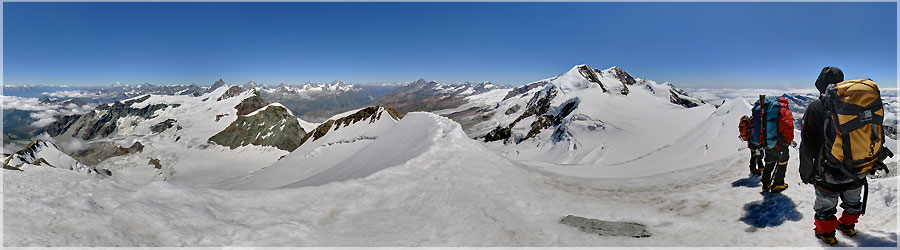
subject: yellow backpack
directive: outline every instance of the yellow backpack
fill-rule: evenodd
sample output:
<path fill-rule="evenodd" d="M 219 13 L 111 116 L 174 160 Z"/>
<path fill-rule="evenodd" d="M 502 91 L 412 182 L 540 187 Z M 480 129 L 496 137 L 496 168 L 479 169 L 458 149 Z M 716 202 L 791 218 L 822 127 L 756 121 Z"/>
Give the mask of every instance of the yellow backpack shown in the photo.
<path fill-rule="evenodd" d="M 823 158 L 829 166 L 837 168 L 850 177 L 859 181 L 855 176 L 869 171 L 884 159 L 883 154 L 884 130 L 883 125 L 884 113 L 883 104 L 877 84 L 869 79 L 856 79 L 842 82 L 828 86 L 822 99 L 826 115 L 824 130 L 825 136 L 824 154 Z"/>

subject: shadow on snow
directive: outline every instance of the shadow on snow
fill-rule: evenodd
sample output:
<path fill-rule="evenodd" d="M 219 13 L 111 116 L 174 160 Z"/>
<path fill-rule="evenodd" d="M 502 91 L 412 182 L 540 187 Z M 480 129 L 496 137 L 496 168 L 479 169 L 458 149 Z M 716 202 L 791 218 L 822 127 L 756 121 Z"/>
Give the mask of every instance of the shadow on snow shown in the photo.
<path fill-rule="evenodd" d="M 876 230 L 872 232 L 879 232 L 885 235 L 885 237 L 881 237 L 866 233 L 861 231 L 855 236 L 849 239 L 854 242 L 855 242 L 857 247 L 897 247 L 898 245 L 896 240 L 898 235 L 895 233 L 889 233 Z"/>
<path fill-rule="evenodd" d="M 759 175 L 749 174 L 750 175 L 746 178 L 740 179 L 735 181 L 731 183 L 732 187 L 749 187 L 751 188 L 760 187 L 760 177 Z"/>
<path fill-rule="evenodd" d="M 788 220 L 793 221 L 798 221 L 802 219 L 802 214 L 798 211 L 795 203 L 789 198 L 783 194 L 767 193 L 762 193 L 763 200 L 751 202 L 744 205 L 745 215 L 740 220 L 754 227 L 759 228 L 779 226 Z"/>

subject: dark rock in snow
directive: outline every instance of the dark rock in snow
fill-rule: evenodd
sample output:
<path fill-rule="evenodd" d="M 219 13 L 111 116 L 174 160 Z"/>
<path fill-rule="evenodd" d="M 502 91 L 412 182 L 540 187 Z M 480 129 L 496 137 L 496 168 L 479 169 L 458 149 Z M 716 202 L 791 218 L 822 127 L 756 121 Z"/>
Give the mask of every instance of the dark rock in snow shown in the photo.
<path fill-rule="evenodd" d="M 240 115 L 245 115 L 264 107 L 268 105 L 269 103 L 257 94 L 250 97 L 243 100 L 243 101 L 234 107 L 237 109 L 237 115 L 242 116 Z"/>
<path fill-rule="evenodd" d="M 150 127 L 151 131 L 154 133 L 159 133 L 164 131 L 174 126 L 176 120 L 171 118 L 164 121 L 154 125 Z"/>
<path fill-rule="evenodd" d="M 606 221 L 581 217 L 572 215 L 568 215 L 560 221 L 560 223 L 578 228 L 587 233 L 610 236 L 629 236 L 637 238 L 652 236 L 645 225 L 629 222 L 618 222 Z"/>
<path fill-rule="evenodd" d="M 306 134 L 296 117 L 291 114 L 289 110 L 281 106 L 272 105 L 250 116 L 240 116 L 222 131 L 209 138 L 209 141 L 223 146 L 227 146 L 233 149 L 238 147 L 247 145 L 272 146 L 287 151 L 293 151 L 301 144 L 301 140 Z"/>
<path fill-rule="evenodd" d="M 231 86 L 224 94 L 217 99 L 217 101 L 219 101 L 233 97 L 238 95 L 243 92 L 243 89 L 239 86 Z"/>

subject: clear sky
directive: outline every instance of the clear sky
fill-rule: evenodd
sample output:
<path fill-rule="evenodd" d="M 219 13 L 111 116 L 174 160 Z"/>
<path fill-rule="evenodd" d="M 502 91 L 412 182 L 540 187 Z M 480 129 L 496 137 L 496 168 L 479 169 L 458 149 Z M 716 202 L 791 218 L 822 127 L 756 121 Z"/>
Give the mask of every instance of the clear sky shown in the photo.
<path fill-rule="evenodd" d="M 412 81 L 421 78 L 442 82 L 489 81 L 505 84 L 521 84 L 555 76 L 580 63 L 599 68 L 618 66 L 636 77 L 672 82 L 683 87 L 777 87 L 810 88 L 823 65 L 842 67 L 847 77 L 869 77 L 883 85 L 897 85 L 897 3 L 429 3 L 8 3 L 3 4 L 3 84 L 51 84 L 94 85 L 150 83 L 157 84 L 192 83 L 208 85 L 221 77 L 233 85 L 252 80 L 265 84 L 343 81 L 352 83 Z"/>

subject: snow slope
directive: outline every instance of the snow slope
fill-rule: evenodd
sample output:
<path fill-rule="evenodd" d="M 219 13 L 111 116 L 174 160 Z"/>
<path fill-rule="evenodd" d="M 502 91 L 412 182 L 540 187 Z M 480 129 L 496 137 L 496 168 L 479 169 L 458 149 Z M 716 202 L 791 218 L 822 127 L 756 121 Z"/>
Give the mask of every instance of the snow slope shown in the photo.
<path fill-rule="evenodd" d="M 823 246 L 812 235 L 812 187 L 798 184 L 795 158 L 790 159 L 787 181 L 792 186 L 781 195 L 761 196 L 746 175 L 747 150 L 733 152 L 733 157 L 686 169 L 649 177 L 616 179 L 587 179 L 562 176 L 524 167 L 487 150 L 481 143 L 468 139 L 457 124 L 445 118 L 425 113 L 411 113 L 400 123 L 417 126 L 404 137 L 392 137 L 383 143 L 393 145 L 419 145 L 421 153 L 408 155 L 409 159 L 366 177 L 311 187 L 264 190 L 221 190 L 183 186 L 169 181 L 137 185 L 110 179 L 86 179 L 70 171 L 41 168 L 5 172 L 5 246 L 431 246 Z M 852 240 L 838 236 L 848 246 L 875 246 L 896 245 L 896 177 L 872 180 L 868 211 L 859 224 L 860 235 Z M 649 238 L 607 237 L 587 234 L 557 222 L 568 214 L 615 221 L 630 221 L 645 224 L 653 235 Z M 360 156 L 358 160 L 382 161 L 378 155 Z"/>
<path fill-rule="evenodd" d="M 471 127 L 469 135 L 489 141 L 489 147 L 500 152 L 507 157 L 547 169 L 579 176 L 598 177 L 605 174 L 611 177 L 640 176 L 660 173 L 654 169 L 634 168 L 624 172 L 619 170 L 631 168 L 626 163 L 633 162 L 678 143 L 688 134 L 707 123 L 721 124 L 724 118 L 713 118 L 716 108 L 693 99 L 670 84 L 660 84 L 644 79 L 633 79 L 617 67 L 597 71 L 586 65 L 576 65 L 571 70 L 556 77 L 534 83 L 512 91 L 491 109 L 490 118 Z M 507 129 L 508 139 L 495 140 L 489 139 L 492 135 L 503 134 L 502 129 Z M 621 173 L 636 173 L 627 176 Z"/>
<path fill-rule="evenodd" d="M 314 136 L 309 138 L 296 149 L 273 164 L 238 180 L 224 183 L 219 187 L 234 189 L 266 189 L 287 186 L 292 187 L 323 184 L 330 182 L 362 177 L 386 167 L 398 164 L 398 160 L 407 159 L 407 145 L 384 145 L 379 141 L 396 140 L 392 137 L 405 137 L 404 131 L 392 132 L 401 129 L 409 129 L 408 125 L 398 128 L 398 119 L 382 107 L 369 107 L 329 119 L 318 128 L 310 132 Z M 343 121 L 351 117 L 365 115 L 367 108 L 375 111 L 356 122 L 344 124 Z M 379 161 L 365 160 L 357 160 L 360 154 L 367 156 L 376 152 L 380 154 Z M 321 129 L 325 134 L 320 137 L 315 137 Z"/>
<path fill-rule="evenodd" d="M 242 117 L 249 117 L 255 114 L 253 105 L 244 105 L 246 110 L 237 110 L 238 104 L 252 103 L 259 95 L 253 90 L 243 91 L 236 86 L 229 86 L 222 82 L 218 87 L 198 96 L 188 95 L 150 95 L 121 101 L 128 106 L 119 108 L 143 109 L 152 106 L 164 106 L 146 115 L 127 114 L 106 123 L 118 125 L 105 136 L 96 136 L 90 141 L 82 141 L 82 136 L 94 121 L 89 119 L 102 119 L 103 115 L 112 111 L 99 109 L 94 111 L 93 117 L 83 117 L 53 139 L 62 142 L 79 142 L 94 143 L 111 142 L 126 148 L 137 141 L 144 145 L 143 151 L 131 154 L 111 158 L 101 162 L 95 168 L 113 171 L 113 177 L 135 183 L 146 183 L 155 180 L 164 180 L 197 185 L 208 185 L 241 176 L 275 162 L 281 156 L 285 155 L 289 152 L 270 146 L 246 145 L 233 148 L 210 142 L 210 138 L 228 128 L 238 117 L 240 112 L 244 112 Z M 280 105 L 276 104 L 255 103 L 261 108 Z M 299 124 L 307 126 L 311 125 L 298 119 Z M 274 126 L 268 130 L 278 130 Z M 256 136 L 267 136 L 263 133 Z M 253 137 L 246 141 L 254 141 Z"/>
<path fill-rule="evenodd" d="M 93 174 L 97 176 L 109 176 L 106 172 L 102 174 L 93 168 L 86 166 L 63 152 L 52 142 L 36 139 L 22 149 L 2 159 L 4 168 L 16 168 L 20 169 L 24 166 L 39 166 L 63 169 L 88 174 Z"/>

